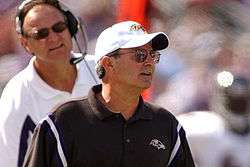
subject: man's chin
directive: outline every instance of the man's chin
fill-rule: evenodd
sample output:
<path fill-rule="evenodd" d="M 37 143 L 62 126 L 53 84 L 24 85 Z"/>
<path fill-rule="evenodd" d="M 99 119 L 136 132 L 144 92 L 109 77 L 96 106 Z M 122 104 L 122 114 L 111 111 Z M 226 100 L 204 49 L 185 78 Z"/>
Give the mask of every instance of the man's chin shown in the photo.
<path fill-rule="evenodd" d="M 142 90 L 146 90 L 146 89 L 150 88 L 151 84 L 151 82 L 147 83 L 143 83 L 145 84 L 141 85 Z"/>

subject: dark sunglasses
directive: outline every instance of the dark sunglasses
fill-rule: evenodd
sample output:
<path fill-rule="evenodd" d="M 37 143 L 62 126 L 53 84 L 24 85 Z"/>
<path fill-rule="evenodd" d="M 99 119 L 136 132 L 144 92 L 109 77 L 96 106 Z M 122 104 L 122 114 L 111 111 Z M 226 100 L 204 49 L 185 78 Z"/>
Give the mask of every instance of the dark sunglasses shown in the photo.
<path fill-rule="evenodd" d="M 41 28 L 41 29 L 33 31 L 33 32 L 29 34 L 27 33 L 25 33 L 25 36 L 28 37 L 32 38 L 36 40 L 40 40 L 45 38 L 49 36 L 49 28 Z M 61 21 L 57 23 L 52 26 L 51 29 L 54 30 L 52 31 L 56 33 L 60 33 L 62 32 L 67 28 L 67 24 L 64 22 Z"/>
<path fill-rule="evenodd" d="M 145 61 L 146 60 L 148 55 L 150 55 L 153 60 L 155 64 L 159 63 L 160 59 L 160 55 L 162 55 L 157 51 L 153 51 L 152 49 L 149 53 L 147 50 L 143 49 L 137 49 L 135 50 L 130 52 L 122 53 L 117 53 L 120 55 L 125 54 L 134 53 L 134 59 L 137 63 L 141 63 Z"/>

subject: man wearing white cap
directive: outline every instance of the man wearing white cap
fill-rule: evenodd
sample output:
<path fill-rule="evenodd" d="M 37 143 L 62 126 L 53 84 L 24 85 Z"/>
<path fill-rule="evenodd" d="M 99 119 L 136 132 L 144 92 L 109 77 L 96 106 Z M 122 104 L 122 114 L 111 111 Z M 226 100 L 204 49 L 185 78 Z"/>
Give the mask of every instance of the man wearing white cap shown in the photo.
<path fill-rule="evenodd" d="M 192 156 L 185 136 L 185 132 L 173 115 L 169 112 L 162 108 L 143 101 L 141 96 L 141 92 L 150 86 L 155 68 L 155 64 L 159 62 L 160 55 L 157 51 L 167 48 L 168 44 L 168 37 L 162 32 L 148 34 L 140 24 L 131 21 L 127 21 L 116 24 L 102 32 L 98 38 L 95 51 L 97 66 L 97 73 L 103 84 L 94 86 L 90 91 L 88 97 L 69 102 L 61 106 L 52 114 L 39 123 L 35 131 L 30 150 L 25 162 L 25 166 L 33 167 L 52 166 L 66 166 L 111 167 L 190 167 L 194 166 Z"/>

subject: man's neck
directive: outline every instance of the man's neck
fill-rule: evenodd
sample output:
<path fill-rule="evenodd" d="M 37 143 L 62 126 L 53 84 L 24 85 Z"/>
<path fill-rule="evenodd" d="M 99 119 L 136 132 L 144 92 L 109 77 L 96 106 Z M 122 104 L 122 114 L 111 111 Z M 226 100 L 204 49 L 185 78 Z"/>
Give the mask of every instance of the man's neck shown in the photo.
<path fill-rule="evenodd" d="M 121 113 L 126 120 L 127 120 L 131 117 L 132 117 L 136 110 L 139 102 L 140 95 L 139 91 L 137 91 L 130 89 L 118 89 L 110 87 L 110 85 L 103 85 L 102 90 L 103 91 L 99 94 L 98 95 L 99 101 L 100 99 L 102 103 L 113 112 L 117 113 Z"/>
<path fill-rule="evenodd" d="M 39 76 L 49 85 L 54 88 L 58 90 L 70 92 L 71 93 L 73 89 L 77 75 L 77 71 L 75 66 L 73 66 L 68 63 L 58 65 L 58 64 L 49 65 L 45 65 L 38 63 L 35 60 L 34 65 L 34 66 Z"/>

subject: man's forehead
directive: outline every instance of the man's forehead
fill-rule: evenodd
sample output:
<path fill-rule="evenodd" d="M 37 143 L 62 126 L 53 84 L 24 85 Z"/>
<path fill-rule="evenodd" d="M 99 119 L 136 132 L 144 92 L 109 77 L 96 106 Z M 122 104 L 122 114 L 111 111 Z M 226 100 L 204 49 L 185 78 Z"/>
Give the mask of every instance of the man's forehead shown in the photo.
<path fill-rule="evenodd" d="M 27 27 L 33 27 L 43 25 L 50 24 L 50 22 L 52 23 L 57 22 L 61 20 L 64 20 L 64 17 L 62 13 L 56 8 L 50 5 L 42 4 L 40 5 L 35 6 L 31 9 L 30 9 L 25 18 L 24 22 L 24 26 L 27 25 L 29 26 Z M 51 19 L 52 18 L 54 19 Z"/>

